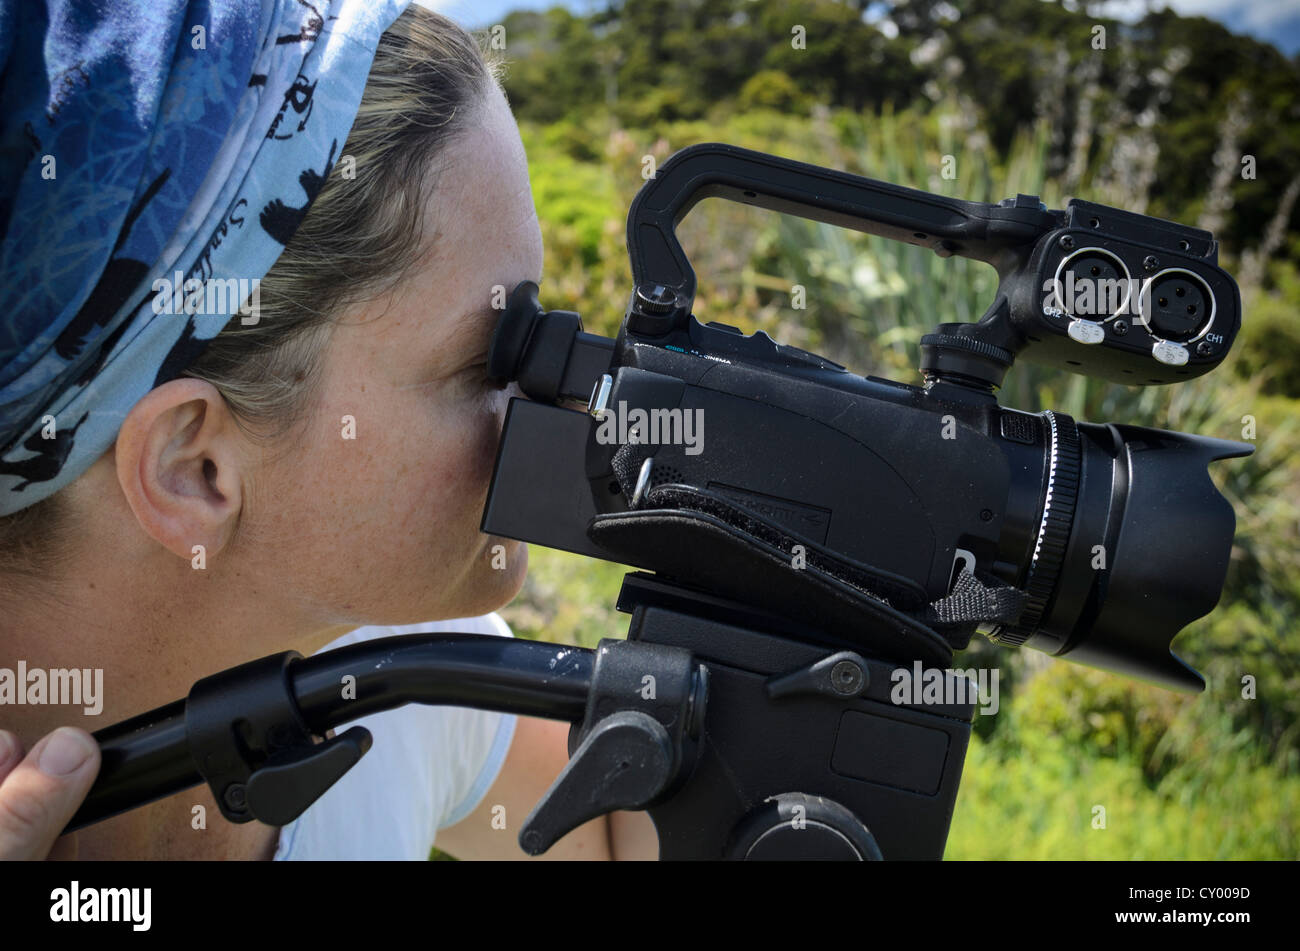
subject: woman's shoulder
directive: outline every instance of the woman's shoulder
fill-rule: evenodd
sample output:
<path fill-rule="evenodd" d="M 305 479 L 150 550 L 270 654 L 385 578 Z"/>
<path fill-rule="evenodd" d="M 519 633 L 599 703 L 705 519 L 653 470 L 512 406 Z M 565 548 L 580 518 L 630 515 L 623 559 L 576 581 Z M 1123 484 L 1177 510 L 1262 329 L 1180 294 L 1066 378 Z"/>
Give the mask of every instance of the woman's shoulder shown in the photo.
<path fill-rule="evenodd" d="M 513 637 L 513 632 L 505 620 L 496 611 L 482 616 L 425 622 L 405 625 L 373 625 L 357 628 L 326 644 L 321 650 L 325 651 L 369 640 L 392 636 L 425 633 L 463 633 Z"/>
<path fill-rule="evenodd" d="M 477 802 L 499 769 L 513 736 L 514 716 L 490 711 L 437 705 L 408 704 L 395 709 L 368 714 L 335 729 L 341 731 L 351 725 L 363 725 L 372 732 L 373 745 L 364 757 L 297 819 L 280 830 L 274 853 L 274 859 L 426 859 L 442 818 Z M 388 636 L 428 633 L 464 633 L 513 637 L 510 627 L 496 612 L 480 616 L 405 625 L 373 625 L 354 629 L 322 647 L 321 652 Z"/>

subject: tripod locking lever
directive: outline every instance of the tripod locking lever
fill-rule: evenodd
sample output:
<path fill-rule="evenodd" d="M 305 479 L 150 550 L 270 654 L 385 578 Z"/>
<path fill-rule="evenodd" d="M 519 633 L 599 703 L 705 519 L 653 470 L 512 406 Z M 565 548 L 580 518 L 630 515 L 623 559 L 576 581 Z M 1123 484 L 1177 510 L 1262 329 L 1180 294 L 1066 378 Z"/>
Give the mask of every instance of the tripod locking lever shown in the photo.
<path fill-rule="evenodd" d="M 583 720 L 571 730 L 569 740 L 570 760 L 526 820 L 519 836 L 520 847 L 531 856 L 541 854 L 568 832 L 605 813 L 625 809 L 642 809 L 676 788 L 675 782 L 693 768 L 696 741 L 702 731 L 707 703 L 708 669 L 682 647 L 605 637 L 597 647 Z"/>
<path fill-rule="evenodd" d="M 190 755 L 226 819 L 237 824 L 256 820 L 272 826 L 285 826 L 299 816 L 357 762 L 371 747 L 370 731 L 358 726 L 319 742 L 302 716 L 291 683 L 289 667 L 302 656 L 294 650 L 268 656 L 196 681 L 186 699 L 184 727 Z"/>
<path fill-rule="evenodd" d="M 650 715 L 636 710 L 622 710 L 602 719 L 586 736 L 557 779 L 526 820 L 519 837 L 521 848 L 532 856 L 540 854 L 573 829 L 603 814 L 622 809 L 640 809 L 656 798 L 672 779 L 675 759 L 668 731 Z"/>
<path fill-rule="evenodd" d="M 249 810 L 256 819 L 268 825 L 281 826 L 289 824 L 326 791 L 368 751 L 372 743 L 371 733 L 363 727 L 356 726 L 317 745 L 299 747 L 279 753 L 252 774 L 247 785 L 247 799 Z"/>

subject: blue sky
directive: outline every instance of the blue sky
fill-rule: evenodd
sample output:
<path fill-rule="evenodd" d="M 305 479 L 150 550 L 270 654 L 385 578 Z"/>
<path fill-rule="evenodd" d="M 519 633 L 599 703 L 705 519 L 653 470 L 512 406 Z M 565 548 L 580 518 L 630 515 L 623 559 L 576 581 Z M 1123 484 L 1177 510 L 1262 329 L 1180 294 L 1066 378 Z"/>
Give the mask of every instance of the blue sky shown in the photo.
<path fill-rule="evenodd" d="M 1101 8 L 1106 15 L 1126 20 L 1139 20 L 1147 6 L 1170 7 L 1185 15 L 1200 15 L 1218 19 L 1235 32 L 1248 34 L 1273 43 L 1290 56 L 1300 50 L 1300 0 L 1108 0 Z M 416 0 L 424 5 L 440 11 L 468 28 L 479 28 L 498 22 L 512 9 L 544 9 L 554 5 L 563 5 L 576 12 L 585 13 L 604 6 L 603 0 L 564 0 L 558 4 L 553 0 Z"/>

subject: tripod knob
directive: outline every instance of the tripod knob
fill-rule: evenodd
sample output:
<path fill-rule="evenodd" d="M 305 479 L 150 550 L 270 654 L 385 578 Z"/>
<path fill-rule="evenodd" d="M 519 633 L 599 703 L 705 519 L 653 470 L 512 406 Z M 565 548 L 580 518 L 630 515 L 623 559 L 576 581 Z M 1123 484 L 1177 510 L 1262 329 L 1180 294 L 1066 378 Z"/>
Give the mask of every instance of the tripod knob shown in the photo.
<path fill-rule="evenodd" d="M 531 856 L 540 854 L 573 829 L 601 815 L 617 810 L 642 808 L 656 798 L 666 787 L 673 776 L 674 762 L 672 744 L 665 727 L 648 714 L 639 711 L 623 710 L 603 718 L 588 733 L 554 783 L 527 818 L 519 836 L 520 847 Z"/>
<path fill-rule="evenodd" d="M 832 800 L 800 793 L 785 793 L 768 799 L 749 814 L 736 826 L 726 858 L 749 860 L 882 860 L 882 854 L 868 828 L 846 807 Z"/>

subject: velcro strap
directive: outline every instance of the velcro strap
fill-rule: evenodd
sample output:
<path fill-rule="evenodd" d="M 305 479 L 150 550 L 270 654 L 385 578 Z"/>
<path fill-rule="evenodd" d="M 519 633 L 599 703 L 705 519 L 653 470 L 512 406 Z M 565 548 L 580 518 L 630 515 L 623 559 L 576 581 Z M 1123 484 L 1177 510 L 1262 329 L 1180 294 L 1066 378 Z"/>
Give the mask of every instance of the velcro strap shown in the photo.
<path fill-rule="evenodd" d="M 1018 621 L 1028 597 L 1027 592 L 993 579 L 993 584 L 987 584 L 974 575 L 967 566 L 963 567 L 950 595 L 928 604 L 924 611 L 917 615 L 919 619 L 934 626 L 984 622 L 998 622 L 1013 625 Z"/>
<path fill-rule="evenodd" d="M 637 513 L 652 509 L 672 509 L 676 518 L 694 511 L 726 524 L 753 547 L 763 549 L 766 556 L 775 551 L 791 553 L 796 545 L 803 546 L 806 567 L 824 579 L 834 579 L 838 589 L 854 592 L 861 601 L 869 600 L 908 617 L 940 634 L 954 650 L 965 648 L 981 622 L 1015 626 L 1024 608 L 1028 594 L 987 574 L 975 575 L 964 565 L 950 594 L 928 603 L 924 589 L 912 579 L 852 560 L 802 537 L 731 500 L 704 489 L 680 483 L 663 483 L 643 488 L 636 507 Z M 633 499 L 643 463 L 652 456 L 653 447 L 626 443 L 613 455 L 613 469 L 626 498 Z M 752 596 L 758 601 L 767 600 L 770 593 L 755 589 Z M 730 565 L 727 570 L 736 571 L 740 566 Z"/>

